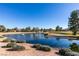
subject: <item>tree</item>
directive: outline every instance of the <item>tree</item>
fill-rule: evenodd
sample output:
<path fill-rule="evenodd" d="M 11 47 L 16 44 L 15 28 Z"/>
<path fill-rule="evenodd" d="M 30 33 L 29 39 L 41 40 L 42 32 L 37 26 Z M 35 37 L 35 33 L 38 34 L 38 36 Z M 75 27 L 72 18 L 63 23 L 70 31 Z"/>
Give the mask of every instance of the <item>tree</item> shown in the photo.
<path fill-rule="evenodd" d="M 10 32 L 12 30 L 8 28 L 7 28 L 6 32 Z"/>
<path fill-rule="evenodd" d="M 40 31 L 43 32 L 43 28 L 41 28 Z"/>
<path fill-rule="evenodd" d="M 78 30 L 79 20 L 77 12 L 77 10 L 73 10 L 75 11 L 72 11 L 70 16 L 69 19 L 68 26 L 70 31 L 71 30 L 73 33 L 73 35 L 77 35 L 76 34 Z"/>
<path fill-rule="evenodd" d="M 40 29 L 37 27 L 33 27 L 32 30 L 34 32 L 39 32 Z"/>
<path fill-rule="evenodd" d="M 17 31 L 15 32 L 19 32 L 19 30 L 16 26 L 15 28 L 12 29 L 15 30 Z"/>
<path fill-rule="evenodd" d="M 47 28 L 46 30 L 44 27 L 43 32 L 47 32 Z"/>
<path fill-rule="evenodd" d="M 21 32 L 25 32 L 25 29 L 23 28 L 22 27 Z"/>
<path fill-rule="evenodd" d="M 31 30 L 31 28 L 30 27 L 26 27 L 25 30 L 26 32 L 30 32 Z"/>
<path fill-rule="evenodd" d="M 56 31 L 61 31 L 62 29 L 62 27 L 58 26 L 56 26 Z"/>
<path fill-rule="evenodd" d="M 33 26 L 32 31 L 35 32 L 35 27 L 34 28 Z"/>
<path fill-rule="evenodd" d="M 53 30 L 54 29 L 50 28 L 49 27 L 48 32 L 52 32 Z"/>
<path fill-rule="evenodd" d="M 5 26 L 1 25 L 0 26 L 0 32 L 5 32 L 6 30 Z"/>

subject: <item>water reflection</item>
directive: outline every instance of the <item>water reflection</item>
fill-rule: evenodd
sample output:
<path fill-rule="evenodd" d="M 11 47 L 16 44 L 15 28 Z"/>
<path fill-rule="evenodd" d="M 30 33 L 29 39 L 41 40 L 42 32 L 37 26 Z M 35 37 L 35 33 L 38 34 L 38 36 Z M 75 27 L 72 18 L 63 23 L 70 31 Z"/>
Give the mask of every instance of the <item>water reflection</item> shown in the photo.
<path fill-rule="evenodd" d="M 50 37 L 47 36 L 43 36 L 47 39 Z"/>
<path fill-rule="evenodd" d="M 38 35 L 34 33 L 33 34 L 33 39 L 38 39 Z"/>
<path fill-rule="evenodd" d="M 60 40 L 60 38 L 58 37 L 56 37 L 56 40 Z"/>
<path fill-rule="evenodd" d="M 78 38 L 69 38 L 68 40 L 72 41 L 73 40 L 79 40 Z"/>
<path fill-rule="evenodd" d="M 59 47 L 64 48 L 68 48 L 70 44 L 74 42 L 78 44 L 79 44 L 79 40 L 77 39 L 68 38 L 62 37 L 52 37 L 47 35 L 46 37 L 44 34 L 40 33 L 35 33 L 37 34 L 33 33 L 31 34 L 25 34 L 23 35 L 19 34 L 15 35 L 17 34 L 13 35 L 14 34 L 10 35 L 5 35 L 8 37 L 13 38 L 17 40 L 26 40 L 26 42 L 34 44 L 41 44 L 48 45 L 54 47 L 56 47 L 59 48 L 57 47 L 61 48 Z"/>

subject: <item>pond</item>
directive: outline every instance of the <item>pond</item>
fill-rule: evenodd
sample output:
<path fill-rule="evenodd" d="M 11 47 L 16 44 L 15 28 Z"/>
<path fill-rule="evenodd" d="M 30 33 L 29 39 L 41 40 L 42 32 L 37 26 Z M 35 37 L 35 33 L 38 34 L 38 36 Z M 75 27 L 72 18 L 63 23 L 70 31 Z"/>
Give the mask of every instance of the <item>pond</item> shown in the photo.
<path fill-rule="evenodd" d="M 70 44 L 75 43 L 79 44 L 79 40 L 78 39 L 76 40 L 70 39 L 63 37 L 57 37 L 49 36 L 45 36 L 45 35 L 41 33 L 37 34 L 32 34 L 34 33 L 30 34 L 14 34 L 4 35 L 10 38 L 13 38 L 17 40 L 24 40 L 26 42 L 34 44 L 41 44 L 50 46 L 56 48 L 69 48 Z"/>

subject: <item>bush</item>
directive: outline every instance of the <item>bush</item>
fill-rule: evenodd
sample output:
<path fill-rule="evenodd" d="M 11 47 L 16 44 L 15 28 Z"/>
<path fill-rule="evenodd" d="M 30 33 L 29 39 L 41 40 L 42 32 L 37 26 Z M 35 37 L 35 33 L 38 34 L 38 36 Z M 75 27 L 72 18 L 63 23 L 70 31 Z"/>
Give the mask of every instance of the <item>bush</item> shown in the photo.
<path fill-rule="evenodd" d="M 10 48 L 16 45 L 15 43 L 9 43 L 5 46 L 2 46 L 2 48 Z"/>
<path fill-rule="evenodd" d="M 0 36 L 0 38 L 4 38 L 4 36 Z"/>
<path fill-rule="evenodd" d="M 35 49 L 39 50 L 46 51 L 51 51 L 51 48 L 47 46 L 40 46 L 41 47 Z"/>
<path fill-rule="evenodd" d="M 8 43 L 6 46 L 2 46 L 2 48 L 11 48 L 6 50 L 8 51 L 18 51 L 25 50 L 25 47 L 23 46 L 15 45 L 17 44 L 10 42 L 12 43 Z"/>
<path fill-rule="evenodd" d="M 6 39 L 1 42 L 10 42 L 10 40 L 8 39 Z"/>
<path fill-rule="evenodd" d="M 62 49 L 60 49 L 59 52 L 60 55 L 65 55 L 66 50 Z"/>
<path fill-rule="evenodd" d="M 59 52 L 60 55 L 67 56 L 79 56 L 79 53 L 73 51 L 69 49 L 60 49 Z"/>
<path fill-rule="evenodd" d="M 18 40 L 17 39 L 16 43 L 26 43 L 24 41 Z"/>
<path fill-rule="evenodd" d="M 38 48 L 42 45 L 38 44 L 35 44 L 31 47 L 34 48 Z"/>
<path fill-rule="evenodd" d="M 67 56 L 67 53 L 71 51 L 70 49 L 60 49 L 59 52 L 60 56 L 61 55 Z"/>
<path fill-rule="evenodd" d="M 2 48 L 10 48 L 12 47 L 6 46 L 2 46 Z"/>
<path fill-rule="evenodd" d="M 70 49 L 73 51 L 79 52 L 79 46 L 75 43 L 73 43 L 70 45 Z"/>
<path fill-rule="evenodd" d="M 16 42 L 16 40 L 8 39 L 6 39 L 1 42 Z"/>
<path fill-rule="evenodd" d="M 16 45 L 17 44 L 13 43 L 9 43 L 5 46 L 12 47 Z"/>
<path fill-rule="evenodd" d="M 16 40 L 10 40 L 10 42 L 16 42 Z"/>
<path fill-rule="evenodd" d="M 9 51 L 21 51 L 26 49 L 24 48 L 26 47 L 17 45 L 15 46 L 14 46 L 10 49 L 6 50 Z"/>
<path fill-rule="evenodd" d="M 36 50 L 47 51 L 51 51 L 51 48 L 47 46 L 38 44 L 36 44 L 31 47 L 38 49 Z"/>

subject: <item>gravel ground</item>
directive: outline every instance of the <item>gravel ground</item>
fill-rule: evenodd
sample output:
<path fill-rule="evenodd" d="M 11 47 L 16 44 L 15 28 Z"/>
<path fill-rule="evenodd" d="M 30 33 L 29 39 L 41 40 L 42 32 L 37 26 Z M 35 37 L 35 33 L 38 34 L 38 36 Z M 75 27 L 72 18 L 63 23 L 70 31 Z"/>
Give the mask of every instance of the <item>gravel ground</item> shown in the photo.
<path fill-rule="evenodd" d="M 9 48 L 1 48 L 1 46 L 3 46 L 7 44 L 7 43 L 0 42 L 0 56 L 59 56 L 55 53 L 58 52 L 59 49 L 53 48 L 52 49 L 50 52 L 47 52 L 36 50 L 33 48 L 31 48 L 32 44 L 24 43 L 19 43 L 17 44 L 23 46 L 27 49 L 23 51 L 5 51 Z"/>

